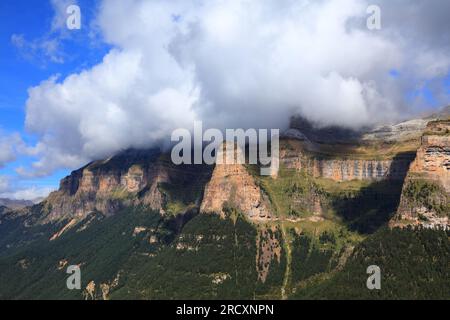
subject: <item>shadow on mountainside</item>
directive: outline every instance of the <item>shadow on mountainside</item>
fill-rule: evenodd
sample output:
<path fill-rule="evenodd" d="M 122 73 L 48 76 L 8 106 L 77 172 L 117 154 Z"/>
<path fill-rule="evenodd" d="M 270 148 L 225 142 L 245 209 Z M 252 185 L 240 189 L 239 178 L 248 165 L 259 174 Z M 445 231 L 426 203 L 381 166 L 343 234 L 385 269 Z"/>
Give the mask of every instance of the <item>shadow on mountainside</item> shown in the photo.
<path fill-rule="evenodd" d="M 396 212 L 399 204 L 404 180 L 408 172 L 409 166 L 414 159 L 415 154 L 407 152 L 397 154 L 393 159 L 394 161 L 390 169 L 387 180 L 376 181 L 356 191 L 344 191 L 334 196 L 331 202 L 332 207 L 348 226 L 351 230 L 366 234 L 372 233 L 379 229 L 383 225 L 387 224 Z"/>

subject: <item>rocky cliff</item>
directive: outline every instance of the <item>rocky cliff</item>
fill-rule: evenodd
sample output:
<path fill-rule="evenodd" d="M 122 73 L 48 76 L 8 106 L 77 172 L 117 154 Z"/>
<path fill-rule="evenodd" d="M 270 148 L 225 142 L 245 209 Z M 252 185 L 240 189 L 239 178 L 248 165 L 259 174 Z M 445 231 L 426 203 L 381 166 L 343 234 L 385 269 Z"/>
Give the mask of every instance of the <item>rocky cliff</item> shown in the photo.
<path fill-rule="evenodd" d="M 256 184 L 254 179 L 248 172 L 244 165 L 235 163 L 230 164 L 223 161 L 225 163 L 216 165 L 211 178 L 205 189 L 204 197 L 201 206 L 200 211 L 204 213 L 213 212 L 221 214 L 221 216 L 225 216 L 227 207 L 234 208 L 245 214 L 249 219 L 254 221 L 271 219 L 272 215 L 270 209 L 269 203 L 262 191 Z M 230 152 L 231 149 L 236 159 L 243 154 L 239 148 L 234 149 L 233 143 L 223 144 L 217 155 L 218 158 L 227 159 L 226 152 Z"/>
<path fill-rule="evenodd" d="M 80 220 L 85 218 L 91 213 L 96 212 L 109 216 L 128 206 L 145 206 L 164 214 L 170 211 L 170 205 L 176 203 L 180 210 L 179 214 L 188 209 L 189 204 L 199 201 L 204 180 L 209 178 L 210 173 L 202 167 L 196 167 L 176 166 L 172 164 L 166 155 L 154 150 L 139 151 L 130 149 L 104 161 L 95 161 L 72 173 L 61 181 L 59 190 L 50 194 L 43 204 L 46 213 L 44 222 L 72 219 Z M 176 194 L 177 191 L 184 194 L 182 197 Z"/>
<path fill-rule="evenodd" d="M 287 142 L 282 144 L 281 157 L 281 162 L 288 168 L 300 170 L 304 170 L 316 178 L 327 178 L 338 182 L 354 180 L 404 180 L 410 164 L 414 159 L 416 151 L 420 145 L 420 139 L 429 121 L 444 116 L 445 110 L 440 113 L 433 115 L 426 119 L 414 119 L 395 124 L 382 125 L 372 128 L 363 128 L 359 130 L 344 129 L 336 127 L 325 127 L 315 126 L 300 117 L 293 118 L 291 122 L 291 129 L 284 134 L 284 138 Z"/>
<path fill-rule="evenodd" d="M 274 212 L 266 190 L 260 187 L 261 180 L 249 173 L 248 166 L 240 164 L 218 164 L 214 167 L 189 165 L 181 166 L 173 165 L 168 155 L 155 150 L 145 151 L 130 150 L 105 160 L 93 162 L 62 179 L 59 190 L 51 194 L 43 203 L 43 214 L 41 222 L 82 220 L 92 213 L 99 213 L 109 216 L 128 206 L 145 206 L 164 214 L 179 214 L 193 209 L 205 213 L 215 212 L 225 216 L 227 209 L 237 209 L 253 221 L 264 221 L 278 218 Z M 358 180 L 371 183 L 393 180 L 397 183 L 403 182 L 421 140 L 422 145 L 417 152 L 417 158 L 411 167 L 408 182 L 415 173 L 425 173 L 425 179 L 440 186 L 448 193 L 450 186 L 448 178 L 449 167 L 448 152 L 448 121 L 433 121 L 426 129 L 422 129 L 422 119 L 364 132 L 354 132 L 334 128 L 316 129 L 305 122 L 297 122 L 282 138 L 280 144 L 280 167 L 306 173 L 311 179 L 324 178 L 336 182 L 342 182 Z M 307 200 L 304 193 L 298 193 L 299 186 L 295 185 L 289 190 L 283 190 L 291 195 L 288 200 L 296 204 L 288 206 L 288 210 L 302 215 L 305 211 L 320 214 L 322 205 L 317 188 Z M 217 157 L 224 157 L 228 148 L 225 144 Z M 326 142 L 326 138 L 333 136 L 333 130 L 337 130 L 334 141 Z M 420 130 L 428 132 L 420 139 L 415 138 Z M 240 156 L 242 151 L 234 148 L 234 157 Z"/>
<path fill-rule="evenodd" d="M 412 164 L 409 173 L 421 175 L 427 179 L 435 182 L 443 187 L 447 193 L 450 192 L 450 120 L 443 120 L 441 121 L 433 121 L 428 124 L 425 132 L 422 138 L 422 143 L 420 148 L 418 149 L 416 159 Z"/>
<path fill-rule="evenodd" d="M 156 210 L 162 210 L 162 195 L 157 188 L 158 182 L 165 182 L 169 179 L 166 168 L 158 163 L 159 154 L 154 151 L 150 152 L 128 151 L 115 157 L 102 161 L 95 161 L 76 171 L 61 181 L 59 190 L 51 194 L 45 201 L 45 207 L 48 213 L 45 220 L 52 221 L 67 218 L 83 219 L 91 212 L 100 212 L 107 216 L 113 214 L 125 206 L 141 203 L 146 204 Z"/>
<path fill-rule="evenodd" d="M 397 214 L 391 222 L 391 226 L 416 225 L 421 225 L 426 227 L 435 228 L 440 226 L 446 228 L 450 227 L 449 217 L 450 213 L 450 120 L 442 120 L 438 121 L 431 121 L 427 126 L 426 130 L 421 139 L 422 143 L 417 152 L 416 158 L 411 165 L 403 187 L 401 200 Z"/>
<path fill-rule="evenodd" d="M 286 159 L 285 163 L 288 168 L 293 168 L 299 170 L 304 169 L 313 176 L 330 179 L 336 181 L 365 180 L 378 180 L 393 179 L 400 180 L 405 177 L 411 158 L 406 155 L 402 158 L 387 160 L 374 160 L 352 159 L 337 159 L 329 160 L 310 158 L 309 157 L 292 159 Z"/>
<path fill-rule="evenodd" d="M 287 168 L 291 169 L 295 169 L 299 171 L 303 170 L 316 178 L 327 178 L 338 182 L 356 180 L 401 180 L 405 177 L 411 162 L 414 158 L 414 154 L 411 150 L 407 149 L 395 151 L 396 146 L 375 147 L 374 142 L 362 145 L 354 144 L 335 145 L 314 143 L 298 134 L 296 139 L 292 137 L 292 130 L 289 139 L 282 145 L 282 149 L 280 153 L 281 158 L 280 162 Z"/>

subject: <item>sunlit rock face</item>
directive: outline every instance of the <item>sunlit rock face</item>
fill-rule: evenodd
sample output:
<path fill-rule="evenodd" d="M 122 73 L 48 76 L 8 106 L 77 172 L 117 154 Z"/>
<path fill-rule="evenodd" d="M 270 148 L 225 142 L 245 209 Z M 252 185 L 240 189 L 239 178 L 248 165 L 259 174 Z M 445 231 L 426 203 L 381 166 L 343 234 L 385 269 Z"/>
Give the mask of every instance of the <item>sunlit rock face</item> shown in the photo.
<path fill-rule="evenodd" d="M 85 167 L 76 171 L 61 181 L 60 189 L 49 196 L 45 203 L 49 213 L 46 219 L 51 221 L 69 217 L 82 218 L 93 212 L 100 212 L 106 215 L 111 215 L 126 206 L 145 204 L 156 210 L 162 210 L 163 197 L 157 187 L 158 183 L 169 181 L 168 168 L 158 162 L 158 153 L 154 151 L 128 151 L 106 160 L 92 162 Z"/>
<path fill-rule="evenodd" d="M 430 122 L 422 139 L 421 147 L 418 149 L 416 159 L 411 165 L 410 172 L 424 175 L 425 178 L 435 181 L 443 187 L 447 193 L 450 192 L 450 120 L 445 121 L 436 121 Z"/>
<path fill-rule="evenodd" d="M 307 138 L 300 134 L 294 135 L 291 128 L 288 136 L 285 135 L 280 152 L 280 163 L 288 169 L 303 170 L 315 178 L 324 178 L 333 180 L 337 182 L 356 180 L 403 180 L 407 173 L 410 163 L 414 159 L 416 147 L 414 142 L 409 143 L 407 147 L 397 153 L 394 149 L 397 145 L 393 144 L 394 147 L 387 145 L 383 145 L 381 141 L 361 142 L 350 142 L 343 144 L 328 144 L 315 142 Z"/>
<path fill-rule="evenodd" d="M 315 177 L 327 178 L 336 181 L 365 180 L 374 180 L 393 179 L 400 180 L 405 177 L 411 159 L 407 157 L 403 159 L 381 160 L 363 160 L 359 159 L 349 160 L 325 160 L 310 158 L 283 159 L 285 164 L 288 168 L 300 170 L 304 169 Z"/>
<path fill-rule="evenodd" d="M 242 151 L 238 146 L 236 149 L 233 143 L 224 143 L 217 154 L 217 158 L 224 159 L 223 163 L 216 165 L 210 181 L 206 186 L 204 195 L 200 210 L 202 213 L 217 213 L 224 217 L 225 215 L 224 207 L 229 206 L 237 209 L 246 215 L 249 219 L 254 221 L 271 219 L 272 215 L 269 209 L 268 201 L 261 190 L 256 184 L 253 177 L 249 173 L 243 164 L 238 164 L 236 160 L 232 163 L 226 159 L 233 158 L 233 154 L 237 160 L 242 155 Z"/>
<path fill-rule="evenodd" d="M 397 214 L 391 222 L 391 226 L 417 225 L 421 225 L 428 228 L 450 228 L 450 156 L 450 120 L 442 120 L 440 121 L 433 121 L 428 124 L 415 160 L 411 165 L 403 187 L 402 196 Z"/>

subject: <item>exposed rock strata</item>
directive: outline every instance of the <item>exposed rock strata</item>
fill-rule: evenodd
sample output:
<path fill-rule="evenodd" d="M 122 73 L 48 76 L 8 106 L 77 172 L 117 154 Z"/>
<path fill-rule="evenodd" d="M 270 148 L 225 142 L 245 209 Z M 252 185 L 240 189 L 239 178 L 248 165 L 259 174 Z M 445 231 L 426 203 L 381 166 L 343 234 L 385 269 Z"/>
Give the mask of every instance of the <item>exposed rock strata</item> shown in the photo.
<path fill-rule="evenodd" d="M 60 184 L 60 189 L 49 196 L 45 203 L 48 211 L 47 220 L 52 221 L 64 218 L 84 219 L 90 212 L 100 212 L 107 216 L 113 214 L 124 207 L 135 204 L 145 204 L 156 210 L 162 210 L 162 196 L 158 189 L 158 183 L 168 181 L 167 168 L 157 163 L 157 154 L 153 152 L 146 153 L 134 151 L 126 153 L 131 163 L 122 162 L 124 156 L 120 154 L 119 159 L 114 158 L 103 161 L 94 162 L 79 170 L 75 171 L 69 176 L 63 179 Z M 137 197 L 141 191 L 145 195 Z"/>
<path fill-rule="evenodd" d="M 272 214 L 269 208 L 269 203 L 262 191 L 256 184 L 254 179 L 247 171 L 244 165 L 240 164 L 228 164 L 225 160 L 223 164 L 217 164 L 213 172 L 211 179 L 206 187 L 204 196 L 200 211 L 204 213 L 217 213 L 224 217 L 225 213 L 224 206 L 230 206 L 237 209 L 246 215 L 249 219 L 255 221 L 272 219 Z M 217 157 L 225 157 L 226 151 L 233 147 L 233 143 L 225 144 L 223 148 L 219 151 Z M 242 151 L 238 148 L 235 153 L 237 157 L 241 155 Z"/>
<path fill-rule="evenodd" d="M 423 136 L 421 147 L 418 149 L 415 161 L 411 164 L 409 172 L 404 184 L 400 203 L 397 214 L 391 222 L 391 226 L 417 225 L 421 225 L 428 228 L 435 228 L 439 227 L 450 228 L 450 129 L 450 120 L 442 121 L 433 121 L 429 123 Z"/>
<path fill-rule="evenodd" d="M 334 158 L 324 158 L 320 153 L 321 146 L 310 142 L 308 139 L 291 144 L 280 151 L 280 161 L 286 168 L 290 169 L 303 170 L 315 178 L 325 178 L 340 182 L 340 181 L 361 180 L 383 180 L 387 179 L 400 180 L 404 179 L 408 170 L 410 164 L 415 154 L 409 153 L 404 153 L 391 158 L 382 160 L 372 159 L 360 159 L 357 154 L 349 155 L 345 158 L 340 157 Z"/>
<path fill-rule="evenodd" d="M 297 158 L 284 159 L 285 167 L 299 170 L 303 169 L 314 177 L 318 177 L 331 179 L 335 181 L 366 180 L 403 179 L 405 177 L 410 160 L 409 158 L 390 160 L 363 160 L 359 159 L 351 160 L 343 160 L 339 159 L 327 160 L 297 157 Z"/>
<path fill-rule="evenodd" d="M 132 150 L 120 154 L 104 161 L 96 161 L 76 171 L 61 181 L 59 190 L 50 194 L 43 204 L 46 214 L 44 222 L 75 219 L 80 221 L 86 218 L 90 213 L 98 212 L 109 217 L 125 207 L 143 205 L 165 214 L 165 206 L 168 200 L 166 192 L 162 190 L 161 186 L 165 185 L 167 190 L 173 188 L 179 193 L 194 193 L 194 189 L 203 187 L 203 181 L 209 177 L 208 172 L 203 172 L 196 167 L 174 166 L 165 155 L 153 150 L 141 151 Z"/>

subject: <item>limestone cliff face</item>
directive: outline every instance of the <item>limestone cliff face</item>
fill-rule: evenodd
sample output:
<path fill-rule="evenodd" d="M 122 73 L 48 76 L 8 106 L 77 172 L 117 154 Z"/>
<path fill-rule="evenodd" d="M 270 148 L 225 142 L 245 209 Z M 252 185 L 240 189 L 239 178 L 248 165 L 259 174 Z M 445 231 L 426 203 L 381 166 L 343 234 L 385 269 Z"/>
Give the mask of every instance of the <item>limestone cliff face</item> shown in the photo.
<path fill-rule="evenodd" d="M 318 177 L 331 179 L 335 181 L 366 180 L 403 179 L 405 177 L 410 160 L 407 158 L 403 159 L 387 160 L 336 159 L 328 160 L 309 158 L 303 158 L 299 157 L 294 159 L 284 159 L 285 167 L 299 170 L 304 169 L 314 177 Z"/>
<path fill-rule="evenodd" d="M 262 191 L 256 184 L 254 179 L 247 171 L 244 165 L 240 164 L 227 164 L 225 160 L 223 164 L 217 164 L 214 170 L 210 181 L 206 186 L 204 195 L 200 210 L 203 213 L 217 213 L 224 217 L 225 215 L 224 207 L 227 205 L 237 209 L 246 215 L 251 221 L 267 220 L 273 218 L 269 208 L 269 203 Z M 225 144 L 216 157 L 224 159 L 227 150 L 234 148 L 232 144 Z M 237 149 L 235 153 L 238 158 L 243 152 L 242 151 Z"/>
<path fill-rule="evenodd" d="M 59 190 L 51 194 L 45 201 L 45 207 L 48 213 L 46 217 L 47 222 L 67 218 L 83 219 L 91 212 L 100 212 L 106 215 L 111 215 L 126 206 L 142 204 L 157 210 L 162 210 L 163 196 L 158 189 L 158 183 L 169 181 L 168 169 L 157 162 L 158 154 L 154 152 L 145 152 L 129 151 L 118 156 L 104 161 L 94 162 L 79 170 L 75 171 L 61 181 Z"/>
<path fill-rule="evenodd" d="M 422 143 L 417 152 L 416 159 L 411 165 L 403 187 L 402 195 L 397 214 L 391 222 L 391 226 L 414 225 L 420 225 L 432 228 L 440 226 L 446 228 L 450 227 L 449 217 L 450 213 L 450 120 L 442 120 L 440 121 L 433 121 L 428 124 L 425 132 L 422 138 Z"/>
<path fill-rule="evenodd" d="M 190 208 L 199 208 L 203 212 L 214 212 L 224 215 L 223 207 L 229 205 L 239 210 L 253 220 L 266 220 L 271 218 L 268 202 L 262 192 L 244 166 L 239 164 L 220 164 L 215 167 L 212 175 L 209 169 L 201 169 L 190 165 L 176 167 L 171 163 L 170 159 L 160 160 L 166 156 L 157 152 L 143 151 L 129 151 L 103 161 L 96 161 L 76 171 L 61 181 L 60 189 L 52 194 L 44 201 L 45 215 L 44 222 L 64 220 L 74 223 L 83 219 L 93 212 L 99 212 L 107 216 L 112 215 L 126 207 L 136 205 L 145 205 L 164 214 L 167 203 L 173 200 L 173 205 L 169 209 L 184 207 L 188 210 Z M 203 201 L 199 202 L 201 195 L 205 195 Z M 242 153 L 235 153 L 239 157 Z M 226 156 L 223 152 L 219 155 Z"/>
<path fill-rule="evenodd" d="M 373 128 L 363 128 L 359 130 L 353 130 L 334 127 L 325 127 L 315 126 L 301 118 L 293 118 L 291 122 L 291 129 L 285 133 L 285 139 L 295 142 L 287 144 L 288 148 L 281 150 L 281 163 L 290 169 L 304 170 L 315 177 L 327 178 L 338 182 L 352 180 L 404 180 L 410 164 L 414 159 L 416 150 L 420 145 L 420 139 L 430 119 L 415 119 L 396 124 L 388 124 Z M 433 115 L 434 119 L 440 115 Z"/>
<path fill-rule="evenodd" d="M 430 122 L 422 139 L 421 147 L 418 149 L 416 159 L 412 164 L 410 170 L 411 174 L 422 174 L 426 179 L 434 181 L 444 187 L 447 193 L 450 192 L 450 120 L 445 121 L 436 121 Z"/>
<path fill-rule="evenodd" d="M 338 182 L 354 180 L 383 180 L 387 179 L 400 180 L 404 179 L 414 155 L 411 153 L 405 153 L 392 157 L 381 160 L 374 159 L 379 155 L 374 155 L 372 160 L 365 155 L 363 160 L 359 154 L 349 152 L 343 157 L 339 154 L 334 158 L 329 155 L 325 157 L 321 153 L 321 149 L 325 146 L 315 144 L 307 140 L 305 141 L 295 141 L 280 151 L 280 161 L 286 168 L 299 170 L 304 170 L 312 176 L 316 178 L 327 178 Z"/>

